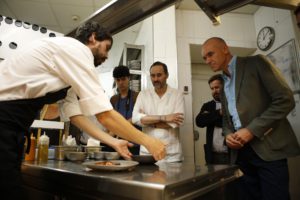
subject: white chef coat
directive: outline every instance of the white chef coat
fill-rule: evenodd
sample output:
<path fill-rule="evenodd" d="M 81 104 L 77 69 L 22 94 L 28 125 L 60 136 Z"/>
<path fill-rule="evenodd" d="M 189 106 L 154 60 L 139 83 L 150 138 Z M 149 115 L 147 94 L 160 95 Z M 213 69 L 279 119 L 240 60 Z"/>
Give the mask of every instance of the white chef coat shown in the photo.
<path fill-rule="evenodd" d="M 62 121 L 70 121 L 70 117 L 72 117 L 78 115 L 83 115 L 83 112 L 80 107 L 79 102 L 75 93 L 73 89 L 71 89 L 73 88 L 69 89 L 67 95 L 64 99 L 59 102 L 60 114 Z M 106 97 L 104 101 L 101 103 L 103 103 L 103 107 L 102 111 L 104 112 L 105 111 L 112 110 L 113 108 L 109 100 L 108 96 L 105 95 Z M 106 129 L 100 124 L 95 116 L 87 116 L 99 129 L 104 130 Z M 84 132 L 83 133 L 83 141 L 81 142 L 86 143 L 87 141 L 91 136 L 88 134 Z M 110 104 L 107 104 L 107 100 L 109 103 Z"/>
<path fill-rule="evenodd" d="M 108 98 L 104 93 L 98 78 L 94 63 L 94 58 L 90 49 L 78 40 L 68 37 L 57 37 L 53 38 L 47 38 L 33 42 L 28 48 L 24 48 L 24 51 L 17 54 L 10 58 L 5 60 L 0 63 L 0 101 L 14 100 L 19 99 L 28 99 L 41 97 L 50 92 L 54 92 L 72 85 L 72 88 L 80 99 L 79 102 L 81 109 L 85 115 L 93 115 L 104 111 L 108 109 L 112 109 Z"/>
<path fill-rule="evenodd" d="M 183 161 L 182 150 L 181 145 L 179 139 L 179 128 L 177 124 L 173 123 L 167 123 L 173 128 L 165 129 L 155 128 L 152 126 L 146 126 L 141 123 L 141 118 L 148 115 L 166 115 L 176 113 L 184 113 L 184 99 L 182 93 L 175 89 L 168 86 L 165 94 L 160 98 L 157 94 L 153 88 L 145 90 L 140 92 L 137 98 L 134 108 L 132 118 L 133 123 L 137 124 L 142 126 L 144 132 L 151 136 L 157 138 L 166 143 L 166 156 L 164 161 L 170 162 Z M 150 154 L 149 153 L 144 146 L 140 146 L 140 155 Z"/>

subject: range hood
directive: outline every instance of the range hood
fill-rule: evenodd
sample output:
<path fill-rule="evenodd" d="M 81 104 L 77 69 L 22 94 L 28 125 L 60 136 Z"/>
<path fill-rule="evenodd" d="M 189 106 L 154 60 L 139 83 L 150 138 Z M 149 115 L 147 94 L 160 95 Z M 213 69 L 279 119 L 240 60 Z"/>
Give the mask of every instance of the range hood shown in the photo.
<path fill-rule="evenodd" d="M 83 22 L 84 23 L 88 21 L 96 21 L 105 27 L 113 34 L 115 34 L 140 21 L 158 12 L 163 9 L 175 4 L 179 0 L 121 0 L 116 1 L 112 1 L 105 9 L 101 10 L 101 9 L 96 13 Z M 72 30 L 67 36 L 74 36 L 76 29 Z"/>
<path fill-rule="evenodd" d="M 221 0 L 195 0 L 195 1 L 198 5 L 206 14 L 211 20 L 214 24 L 218 24 L 219 20 L 218 16 L 231 11 L 238 8 L 250 3 L 253 4 L 263 6 L 279 8 L 287 9 L 291 9 L 291 10 L 295 9 L 299 1 L 297 0 Z"/>
<path fill-rule="evenodd" d="M 181 0 L 116 0 L 109 3 L 106 8 L 101 9 L 82 23 L 89 21 L 96 21 L 105 27 L 113 34 L 115 34 L 140 21 L 174 4 L 183 1 Z M 272 7 L 289 9 L 294 10 L 298 3 L 298 0 L 194 0 L 199 6 L 215 24 L 218 22 L 218 16 L 250 3 L 258 5 Z M 74 36 L 76 29 L 67 34 L 67 36 Z"/>

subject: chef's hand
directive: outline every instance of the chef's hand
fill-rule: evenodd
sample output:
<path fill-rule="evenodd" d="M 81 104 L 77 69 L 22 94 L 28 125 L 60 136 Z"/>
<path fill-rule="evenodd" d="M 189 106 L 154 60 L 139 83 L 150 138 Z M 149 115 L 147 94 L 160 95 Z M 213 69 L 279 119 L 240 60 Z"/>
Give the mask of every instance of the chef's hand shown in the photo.
<path fill-rule="evenodd" d="M 226 140 L 225 140 L 228 147 L 232 149 L 239 149 L 243 147 L 243 144 L 239 142 L 239 141 L 235 139 L 235 134 L 233 133 L 231 133 L 226 136 Z"/>
<path fill-rule="evenodd" d="M 119 139 L 115 139 L 115 140 L 112 146 L 124 159 L 131 159 L 132 154 L 130 152 L 128 148 L 129 147 L 133 147 L 133 144 L 125 140 Z"/>
<path fill-rule="evenodd" d="M 166 145 L 161 141 L 155 138 L 149 136 L 147 139 L 147 140 L 144 145 L 149 152 L 150 153 L 151 153 L 156 161 L 160 160 L 164 158 L 166 153 Z"/>
<path fill-rule="evenodd" d="M 241 128 L 243 129 L 240 129 L 234 133 L 234 136 L 235 140 L 239 142 L 244 145 L 249 142 L 254 138 L 254 136 L 250 131 L 250 130 L 246 128 Z"/>

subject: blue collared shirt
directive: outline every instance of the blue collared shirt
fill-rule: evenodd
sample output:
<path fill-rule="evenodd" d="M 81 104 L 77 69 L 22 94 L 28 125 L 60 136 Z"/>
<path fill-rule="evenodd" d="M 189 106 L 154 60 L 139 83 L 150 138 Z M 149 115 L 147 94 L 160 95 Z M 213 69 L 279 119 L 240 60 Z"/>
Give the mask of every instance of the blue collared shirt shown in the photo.
<path fill-rule="evenodd" d="M 227 99 L 228 107 L 229 112 L 232 118 L 232 120 L 235 130 L 237 130 L 241 128 L 241 124 L 240 120 L 236 107 L 235 83 L 236 79 L 236 64 L 237 56 L 233 56 L 228 66 L 228 69 L 231 77 L 229 77 L 223 73 L 224 85 L 224 91 Z"/>

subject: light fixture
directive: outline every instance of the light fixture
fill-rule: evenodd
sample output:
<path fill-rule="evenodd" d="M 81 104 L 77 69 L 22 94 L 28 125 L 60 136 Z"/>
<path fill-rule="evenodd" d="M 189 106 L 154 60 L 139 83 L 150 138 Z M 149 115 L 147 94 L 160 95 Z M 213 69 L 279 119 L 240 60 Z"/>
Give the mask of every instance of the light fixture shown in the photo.
<path fill-rule="evenodd" d="M 70 18 L 74 21 L 78 21 L 79 20 L 79 16 L 75 15 L 74 15 Z"/>

